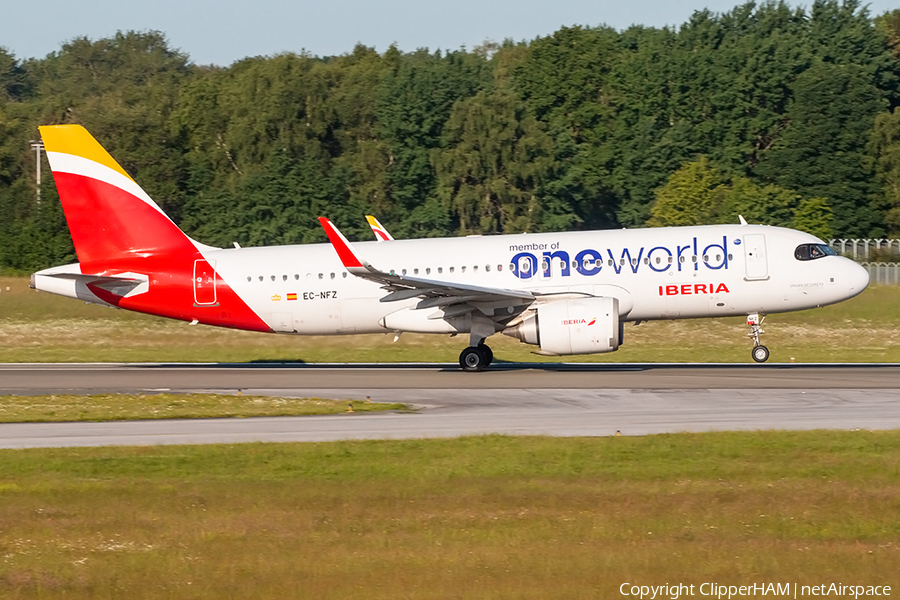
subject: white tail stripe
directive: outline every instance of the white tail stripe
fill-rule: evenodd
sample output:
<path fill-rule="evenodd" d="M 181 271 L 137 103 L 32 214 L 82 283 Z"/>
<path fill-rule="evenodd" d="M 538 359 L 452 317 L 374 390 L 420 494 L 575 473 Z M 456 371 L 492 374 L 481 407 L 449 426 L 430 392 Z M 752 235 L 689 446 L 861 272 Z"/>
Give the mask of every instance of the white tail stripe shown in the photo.
<path fill-rule="evenodd" d="M 53 172 L 62 172 L 86 177 L 103 182 L 118 188 L 138 198 L 168 218 L 162 210 L 146 193 L 136 182 L 111 168 L 89 159 L 75 155 L 48 151 L 46 153 Z"/>

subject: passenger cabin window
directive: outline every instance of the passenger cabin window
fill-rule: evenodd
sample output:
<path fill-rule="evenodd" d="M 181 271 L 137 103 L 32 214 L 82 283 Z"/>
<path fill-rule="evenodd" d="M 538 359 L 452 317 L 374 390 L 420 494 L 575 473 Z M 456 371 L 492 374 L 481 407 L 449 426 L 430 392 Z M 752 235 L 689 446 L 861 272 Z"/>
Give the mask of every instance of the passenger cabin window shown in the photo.
<path fill-rule="evenodd" d="M 795 250 L 794 256 L 797 260 L 804 261 L 813 260 L 827 256 L 833 256 L 837 254 L 831 247 L 825 244 L 801 244 Z"/>

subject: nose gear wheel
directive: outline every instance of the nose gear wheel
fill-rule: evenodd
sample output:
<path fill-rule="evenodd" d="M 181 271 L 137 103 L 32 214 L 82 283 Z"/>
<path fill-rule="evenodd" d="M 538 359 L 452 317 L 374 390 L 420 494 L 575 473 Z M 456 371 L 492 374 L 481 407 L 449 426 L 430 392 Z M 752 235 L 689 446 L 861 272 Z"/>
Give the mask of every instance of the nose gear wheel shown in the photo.
<path fill-rule="evenodd" d="M 750 314 L 747 318 L 747 323 L 751 329 L 748 335 L 754 342 L 754 346 L 751 351 L 751 355 L 753 360 L 758 363 L 766 362 L 769 357 L 769 351 L 760 341 L 760 335 L 765 332 L 761 327 L 766 315 L 761 316 L 757 314 Z"/>

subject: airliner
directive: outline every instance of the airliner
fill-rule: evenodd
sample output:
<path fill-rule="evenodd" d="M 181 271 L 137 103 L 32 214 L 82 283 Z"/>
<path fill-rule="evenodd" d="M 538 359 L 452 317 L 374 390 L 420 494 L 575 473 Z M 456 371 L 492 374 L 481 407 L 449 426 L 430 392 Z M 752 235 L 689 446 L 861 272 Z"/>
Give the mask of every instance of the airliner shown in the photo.
<path fill-rule="evenodd" d="M 41 134 L 79 261 L 32 274 L 32 288 L 93 303 L 207 325 L 269 333 L 323 335 L 412 332 L 469 336 L 458 362 L 464 371 L 481 371 L 490 365 L 494 355 L 485 340 L 499 332 L 534 346 L 536 354 L 557 356 L 614 352 L 624 342 L 624 322 L 734 316 L 746 316 L 754 361 L 766 362 L 770 351 L 759 342 L 764 315 L 814 308 L 846 300 L 864 291 L 869 280 L 867 271 L 810 234 L 786 228 L 741 224 L 396 240 L 375 220 L 376 241 L 350 243 L 330 219 L 319 218 L 330 243 L 242 248 L 215 248 L 189 238 L 82 126 L 76 125 L 41 126 Z"/>

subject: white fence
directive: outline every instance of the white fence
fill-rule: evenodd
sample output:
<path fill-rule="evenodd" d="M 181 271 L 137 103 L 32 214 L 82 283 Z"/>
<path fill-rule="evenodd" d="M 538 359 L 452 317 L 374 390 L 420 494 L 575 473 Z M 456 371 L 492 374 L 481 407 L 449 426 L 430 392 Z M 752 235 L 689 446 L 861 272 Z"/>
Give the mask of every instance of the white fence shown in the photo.
<path fill-rule="evenodd" d="M 828 244 L 838 253 L 859 262 L 869 272 L 871 284 L 888 285 L 900 285 L 900 239 L 831 239 Z"/>
<path fill-rule="evenodd" d="M 900 263 L 872 262 L 862 262 L 861 265 L 869 272 L 870 280 L 870 284 L 891 285 L 900 285 Z"/>
<path fill-rule="evenodd" d="M 900 239 L 831 239 L 828 244 L 838 253 L 858 261 L 867 261 L 872 257 L 883 260 L 889 256 L 900 260 Z"/>

